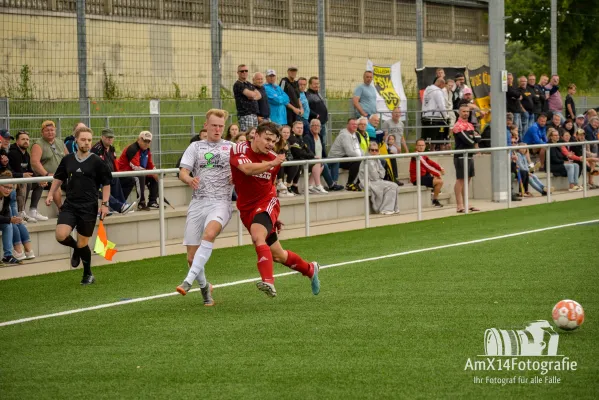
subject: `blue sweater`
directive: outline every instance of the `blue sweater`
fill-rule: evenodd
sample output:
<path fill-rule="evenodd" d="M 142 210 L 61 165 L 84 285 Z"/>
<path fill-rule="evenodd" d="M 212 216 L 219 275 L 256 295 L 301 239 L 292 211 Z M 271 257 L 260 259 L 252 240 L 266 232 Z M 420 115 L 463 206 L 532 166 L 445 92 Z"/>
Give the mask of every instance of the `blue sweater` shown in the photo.
<path fill-rule="evenodd" d="M 543 144 L 547 143 L 546 127 L 539 127 L 538 123 L 534 123 L 527 131 L 523 139 L 525 143 L 530 145 L 537 144 Z"/>
<path fill-rule="evenodd" d="M 271 121 L 279 125 L 283 125 L 287 124 L 287 115 L 286 106 L 289 102 L 289 96 L 285 93 L 281 87 L 275 84 L 265 84 L 264 87 L 268 98 L 268 102 L 270 107 L 270 117 Z"/>

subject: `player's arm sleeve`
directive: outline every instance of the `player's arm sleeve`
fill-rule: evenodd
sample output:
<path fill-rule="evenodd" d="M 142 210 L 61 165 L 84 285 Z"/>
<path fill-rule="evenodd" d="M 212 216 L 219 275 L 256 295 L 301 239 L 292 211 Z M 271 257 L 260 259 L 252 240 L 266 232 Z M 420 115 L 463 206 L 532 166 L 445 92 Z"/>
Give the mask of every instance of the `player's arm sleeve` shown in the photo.
<path fill-rule="evenodd" d="M 63 158 L 60 162 L 60 163 L 55 172 L 53 176 L 55 180 L 66 181 L 68 177 L 67 171 L 66 168 L 66 161 L 65 163 L 66 158 Z"/>
<path fill-rule="evenodd" d="M 195 153 L 196 155 L 195 146 L 191 145 L 186 149 L 186 150 L 183 155 L 180 162 L 179 168 L 184 168 L 188 170 L 189 171 L 193 171 L 196 161 Z"/>

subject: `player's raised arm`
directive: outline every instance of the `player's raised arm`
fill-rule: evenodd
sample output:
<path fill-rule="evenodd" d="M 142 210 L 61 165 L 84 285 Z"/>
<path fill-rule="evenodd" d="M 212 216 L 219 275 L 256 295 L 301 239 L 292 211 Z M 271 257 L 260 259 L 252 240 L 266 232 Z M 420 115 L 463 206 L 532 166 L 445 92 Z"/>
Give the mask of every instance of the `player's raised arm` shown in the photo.
<path fill-rule="evenodd" d="M 247 142 L 235 144 L 231 149 L 230 162 L 231 166 L 236 168 L 248 176 L 261 174 L 281 165 L 285 160 L 285 154 L 277 155 L 272 159 L 259 162 L 252 161 L 247 154 L 250 151 L 255 154 L 261 154 L 266 155 L 270 154 L 274 155 L 273 150 L 275 145 L 281 138 L 280 134 L 277 128 L 274 124 L 269 123 L 259 126 L 251 143 Z"/>
<path fill-rule="evenodd" d="M 248 158 L 248 162 L 246 163 L 237 164 L 236 167 L 246 175 L 257 175 L 267 171 L 274 167 L 278 166 L 285 161 L 285 154 L 278 155 L 274 160 L 270 161 L 263 161 L 260 163 L 253 163 Z"/>

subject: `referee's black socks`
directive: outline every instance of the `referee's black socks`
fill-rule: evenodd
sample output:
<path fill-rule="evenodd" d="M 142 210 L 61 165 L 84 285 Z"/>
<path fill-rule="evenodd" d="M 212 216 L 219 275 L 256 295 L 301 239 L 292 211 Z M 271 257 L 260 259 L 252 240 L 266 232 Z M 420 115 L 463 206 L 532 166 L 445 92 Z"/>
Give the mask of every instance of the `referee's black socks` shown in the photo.
<path fill-rule="evenodd" d="M 77 250 L 77 241 L 70 235 L 69 235 L 63 240 L 58 242 L 61 244 L 65 246 L 73 248 L 75 250 Z"/>
<path fill-rule="evenodd" d="M 83 266 L 84 272 L 84 276 L 92 274 L 91 269 L 91 251 L 88 245 L 85 246 L 80 248 L 77 248 L 76 250 L 81 258 L 81 259 Z"/>

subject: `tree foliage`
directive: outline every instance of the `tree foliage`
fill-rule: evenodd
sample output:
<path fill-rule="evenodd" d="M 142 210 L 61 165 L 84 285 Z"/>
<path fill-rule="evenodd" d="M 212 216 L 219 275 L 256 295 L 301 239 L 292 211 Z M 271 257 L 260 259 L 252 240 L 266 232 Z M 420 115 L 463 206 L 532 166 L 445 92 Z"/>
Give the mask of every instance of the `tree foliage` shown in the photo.
<path fill-rule="evenodd" d="M 557 24 L 558 32 L 558 71 L 563 85 L 573 81 L 581 89 L 599 87 L 599 75 L 596 70 L 599 63 L 599 49 L 596 45 L 599 41 L 599 0 L 557 0 L 558 12 Z M 506 33 L 508 37 L 508 53 L 506 63 L 518 73 L 533 72 L 537 74 L 550 72 L 551 42 L 551 25 L 550 0 L 506 0 L 505 7 L 505 14 L 511 18 L 506 19 Z M 530 66 L 526 69 L 525 62 L 530 62 Z"/>

